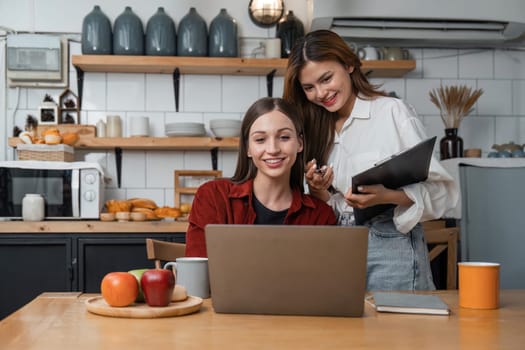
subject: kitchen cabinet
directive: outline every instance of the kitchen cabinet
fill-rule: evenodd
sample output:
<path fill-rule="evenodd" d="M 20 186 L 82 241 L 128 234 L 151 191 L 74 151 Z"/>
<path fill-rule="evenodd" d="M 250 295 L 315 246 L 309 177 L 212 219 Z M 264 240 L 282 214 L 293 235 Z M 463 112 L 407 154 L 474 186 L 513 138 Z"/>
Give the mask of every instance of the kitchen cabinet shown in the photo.
<path fill-rule="evenodd" d="M 72 242 L 71 238 L 60 235 L 26 235 L 22 237 L 15 235 L 6 235 L 2 234 L 0 238 L 0 274 L 1 278 L 0 289 L 0 319 L 6 316 L 27 303 L 44 291 L 65 292 L 73 291 L 75 283 Z"/>
<path fill-rule="evenodd" d="M 272 96 L 273 77 L 277 75 L 282 76 L 285 72 L 288 60 L 277 58 L 269 59 L 225 57 L 190 57 L 168 56 L 135 56 L 113 55 L 72 55 L 72 63 L 77 71 L 77 79 L 80 104 L 82 97 L 84 73 L 89 72 L 147 73 L 166 74 L 172 74 L 174 87 L 176 112 L 178 110 L 180 74 L 234 75 L 266 75 L 267 81 L 268 95 Z M 361 68 L 365 74 L 371 77 L 401 77 L 416 67 L 414 60 L 401 60 L 397 61 L 377 60 L 375 61 L 364 61 Z"/>
<path fill-rule="evenodd" d="M 43 292 L 68 292 L 72 291 L 91 292 L 100 292 L 100 282 L 105 274 L 112 271 L 126 271 L 137 268 L 154 267 L 154 262 L 147 259 L 145 239 L 150 238 L 181 243 L 185 242 L 185 228 L 178 232 L 158 232 L 155 228 L 155 223 L 151 223 L 154 233 L 150 233 L 142 228 L 142 232 L 134 232 L 54 233 L 21 233 L 7 233 L 3 230 L 0 236 L 0 271 L 2 278 L 0 285 L 0 320 Z M 112 225 L 102 224 L 102 228 L 110 228 Z M 61 231 L 64 226 L 59 224 L 57 231 Z M 35 227 L 35 223 L 29 223 L 29 227 Z M 38 227 L 50 228 L 46 224 Z M 73 227 L 81 225 L 73 223 Z M 176 226 L 185 227 L 185 224 Z"/>

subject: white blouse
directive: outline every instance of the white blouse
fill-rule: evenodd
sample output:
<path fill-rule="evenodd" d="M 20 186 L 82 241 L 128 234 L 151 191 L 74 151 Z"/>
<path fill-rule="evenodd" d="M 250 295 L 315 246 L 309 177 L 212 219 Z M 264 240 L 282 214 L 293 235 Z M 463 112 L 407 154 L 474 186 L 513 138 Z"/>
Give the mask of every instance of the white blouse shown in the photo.
<path fill-rule="evenodd" d="M 335 135 L 334 146 L 329 158 L 329 165 L 333 166 L 335 177 L 332 185 L 337 192 L 331 196 L 328 202 L 338 214 L 344 217 L 352 216 L 353 210 L 345 201 L 343 196 L 351 187 L 351 180 L 352 176 L 371 167 L 378 161 L 410 147 L 428 138 L 423 125 L 413 107 L 409 105 L 400 99 L 389 97 L 379 97 L 372 100 L 365 100 L 357 98 L 350 116 L 345 122 L 340 132 Z M 409 207 L 403 207 L 397 206 L 394 210 L 394 220 L 397 230 L 403 233 L 407 233 L 419 222 L 441 218 L 446 211 L 456 205 L 459 195 L 458 186 L 434 156 L 431 161 L 429 175 L 426 181 L 401 187 L 414 204 Z"/>

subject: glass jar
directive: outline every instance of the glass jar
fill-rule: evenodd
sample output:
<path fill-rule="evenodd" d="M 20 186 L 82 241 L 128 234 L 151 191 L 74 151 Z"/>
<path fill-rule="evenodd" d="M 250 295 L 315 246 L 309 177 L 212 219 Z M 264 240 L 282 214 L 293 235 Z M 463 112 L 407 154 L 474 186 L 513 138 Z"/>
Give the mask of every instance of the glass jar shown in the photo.
<path fill-rule="evenodd" d="M 26 194 L 22 201 L 22 217 L 24 221 L 42 221 L 44 218 L 44 198 L 39 194 Z"/>

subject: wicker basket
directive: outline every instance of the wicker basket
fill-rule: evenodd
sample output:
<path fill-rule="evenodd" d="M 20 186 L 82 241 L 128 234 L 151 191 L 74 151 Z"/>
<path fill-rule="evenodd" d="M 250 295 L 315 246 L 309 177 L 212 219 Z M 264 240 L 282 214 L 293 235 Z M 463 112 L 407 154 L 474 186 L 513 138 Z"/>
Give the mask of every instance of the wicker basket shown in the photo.
<path fill-rule="evenodd" d="M 70 162 L 74 161 L 74 148 L 68 145 L 62 144 L 55 145 L 35 144 L 21 144 L 17 146 L 18 160 L 28 160 L 51 161 L 61 161 Z"/>

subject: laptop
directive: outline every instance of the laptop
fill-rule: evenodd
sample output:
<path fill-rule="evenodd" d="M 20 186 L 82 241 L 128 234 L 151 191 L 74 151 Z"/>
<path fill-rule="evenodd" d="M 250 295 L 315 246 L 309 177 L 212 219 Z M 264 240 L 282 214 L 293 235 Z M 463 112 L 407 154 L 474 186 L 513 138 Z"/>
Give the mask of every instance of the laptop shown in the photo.
<path fill-rule="evenodd" d="M 230 225 L 210 224 L 205 227 L 212 304 L 216 313 L 331 316 L 345 316 L 358 317 L 363 315 L 366 276 L 368 239 L 368 227 L 281 225 Z"/>

